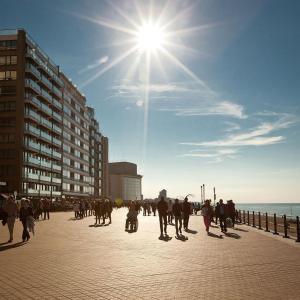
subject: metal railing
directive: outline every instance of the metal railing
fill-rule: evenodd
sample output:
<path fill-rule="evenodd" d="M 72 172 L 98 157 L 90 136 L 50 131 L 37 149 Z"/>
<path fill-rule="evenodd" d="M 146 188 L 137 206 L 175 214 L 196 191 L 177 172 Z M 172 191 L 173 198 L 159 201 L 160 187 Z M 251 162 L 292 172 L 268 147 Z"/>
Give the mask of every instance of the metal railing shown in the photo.
<path fill-rule="evenodd" d="M 292 238 L 296 240 L 296 242 L 300 242 L 300 232 L 299 215 L 294 218 L 289 218 L 286 214 L 277 216 L 277 214 L 269 215 L 268 213 L 264 213 L 252 211 L 253 212 L 242 210 L 244 211 L 238 210 L 236 215 L 237 221 L 243 224 L 257 228 L 266 232 L 270 232 L 276 235 L 281 235 L 285 238 Z"/>

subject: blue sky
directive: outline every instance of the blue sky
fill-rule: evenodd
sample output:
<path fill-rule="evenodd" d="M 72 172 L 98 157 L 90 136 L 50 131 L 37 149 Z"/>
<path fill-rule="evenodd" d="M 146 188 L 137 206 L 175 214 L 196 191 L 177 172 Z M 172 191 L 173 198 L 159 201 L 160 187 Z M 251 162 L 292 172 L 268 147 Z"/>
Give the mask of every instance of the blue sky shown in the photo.
<path fill-rule="evenodd" d="M 201 185 L 205 182 L 207 197 L 212 197 L 212 188 L 216 187 L 218 198 L 233 199 L 237 202 L 300 202 L 300 137 L 300 53 L 300 1 L 294 1 L 168 1 L 152 1 L 152 22 L 156 22 L 161 14 L 160 26 L 169 25 L 165 30 L 168 40 L 163 46 L 164 51 L 153 51 L 149 55 L 151 61 L 147 69 L 147 55 L 139 49 L 111 68 L 114 61 L 119 60 L 136 44 L 127 40 L 133 36 L 123 31 L 135 29 L 132 23 L 140 24 L 148 19 L 151 1 L 64 1 L 2 0 L 0 16 L 0 28 L 25 28 L 41 47 L 81 89 L 86 96 L 89 104 L 95 108 L 103 133 L 109 137 L 111 161 L 125 160 L 137 163 L 139 171 L 143 176 L 143 193 L 145 197 L 155 197 L 162 188 L 166 188 L 170 197 L 183 196 L 189 193 L 195 194 L 194 200 L 199 199 Z"/>

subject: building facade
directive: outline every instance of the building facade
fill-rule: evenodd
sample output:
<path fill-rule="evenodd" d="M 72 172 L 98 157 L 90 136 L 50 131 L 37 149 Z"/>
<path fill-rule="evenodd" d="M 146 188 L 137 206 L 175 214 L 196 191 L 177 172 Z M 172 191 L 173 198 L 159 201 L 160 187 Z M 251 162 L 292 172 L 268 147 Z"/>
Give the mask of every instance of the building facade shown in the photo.
<path fill-rule="evenodd" d="M 133 163 L 125 162 L 117 162 L 113 163 L 109 163 L 109 191 L 110 197 L 114 202 L 118 199 L 126 202 L 133 200 L 142 200 L 143 196 L 142 195 L 142 176 L 137 173 L 137 165 Z"/>
<path fill-rule="evenodd" d="M 20 196 L 61 198 L 70 197 L 97 197 L 102 194 L 96 182 L 103 180 L 101 171 L 101 178 L 95 176 L 93 161 L 90 155 L 91 144 L 90 131 L 91 122 L 96 122 L 96 120 L 91 120 L 85 98 L 71 81 L 61 72 L 59 68 L 41 49 L 24 30 L 0 31 L 0 193 L 10 193 L 17 191 Z M 103 141 L 98 127 L 97 132 L 100 136 L 97 140 Z M 98 160 L 98 166 L 102 169 L 102 160 Z M 106 147 L 101 145 L 97 147 L 102 151 Z"/>

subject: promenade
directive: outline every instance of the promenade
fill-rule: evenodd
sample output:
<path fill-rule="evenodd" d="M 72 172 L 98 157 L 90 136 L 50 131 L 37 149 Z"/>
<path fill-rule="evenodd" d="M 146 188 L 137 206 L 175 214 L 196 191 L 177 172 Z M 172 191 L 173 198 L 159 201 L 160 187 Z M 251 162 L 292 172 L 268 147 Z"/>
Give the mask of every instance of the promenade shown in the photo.
<path fill-rule="evenodd" d="M 88 217 L 81 220 L 73 220 L 73 213 L 51 213 L 50 220 L 36 222 L 36 235 L 27 243 L 21 243 L 21 223 L 16 221 L 14 244 L 4 244 L 8 238 L 7 227 L 0 226 L 0 299 L 180 299 L 300 299 L 300 246 L 293 241 L 287 241 L 281 237 L 275 237 L 271 234 L 264 234 L 255 229 L 241 225 L 235 230 L 229 229 L 229 235 L 220 237 L 220 228 L 211 228 L 213 235 L 207 237 L 201 216 L 190 216 L 190 233 L 184 233 L 188 239 L 184 241 L 176 239 L 174 226 L 168 226 L 169 240 L 159 240 L 159 217 L 139 215 L 139 228 L 137 233 L 124 232 L 126 209 L 113 210 L 111 226 L 94 227 L 94 217 Z"/>

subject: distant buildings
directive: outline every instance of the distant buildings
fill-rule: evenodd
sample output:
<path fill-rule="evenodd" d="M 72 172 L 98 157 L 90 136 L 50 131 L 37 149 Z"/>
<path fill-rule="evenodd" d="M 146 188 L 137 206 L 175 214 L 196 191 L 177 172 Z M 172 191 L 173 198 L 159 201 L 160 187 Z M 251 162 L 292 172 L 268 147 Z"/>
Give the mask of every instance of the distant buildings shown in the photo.
<path fill-rule="evenodd" d="M 16 190 L 20 196 L 31 197 L 74 198 L 91 198 L 103 196 L 108 196 L 108 139 L 101 134 L 94 110 L 86 105 L 86 98 L 32 39 L 24 30 L 5 30 L 0 32 L 0 193 L 12 193 Z"/>
<path fill-rule="evenodd" d="M 120 200 L 124 201 L 137 200 L 142 200 L 143 196 L 142 195 L 142 176 L 137 174 L 137 165 L 133 163 L 125 162 L 117 162 L 113 163 L 109 163 L 109 192 L 110 196 L 113 201 Z"/>
<path fill-rule="evenodd" d="M 166 199 L 167 199 L 167 190 L 164 189 L 160 191 L 159 194 L 158 199 L 160 200 L 162 196 Z"/>

